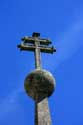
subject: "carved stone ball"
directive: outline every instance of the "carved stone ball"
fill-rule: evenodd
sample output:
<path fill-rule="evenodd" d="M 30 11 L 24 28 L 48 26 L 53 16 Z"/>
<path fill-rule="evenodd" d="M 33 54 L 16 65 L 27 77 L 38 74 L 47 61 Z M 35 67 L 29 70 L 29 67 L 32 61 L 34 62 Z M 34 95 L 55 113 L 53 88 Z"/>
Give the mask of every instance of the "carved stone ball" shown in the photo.
<path fill-rule="evenodd" d="M 53 93 L 55 86 L 54 88 L 55 84 L 55 80 L 50 72 L 49 72 L 45 70 L 37 69 L 33 71 L 25 78 L 24 85 L 24 87 L 27 94 L 31 97 L 33 98 L 31 99 L 35 99 L 34 100 L 39 102 L 40 101 L 47 97 L 51 96 L 52 92 Z"/>

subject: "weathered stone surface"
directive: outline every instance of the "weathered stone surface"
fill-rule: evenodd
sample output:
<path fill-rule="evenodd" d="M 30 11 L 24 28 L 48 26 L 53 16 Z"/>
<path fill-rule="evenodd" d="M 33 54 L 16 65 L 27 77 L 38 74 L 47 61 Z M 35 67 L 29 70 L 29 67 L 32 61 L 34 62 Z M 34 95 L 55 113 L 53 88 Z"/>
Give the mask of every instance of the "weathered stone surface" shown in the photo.
<path fill-rule="evenodd" d="M 44 99 L 38 103 L 35 104 L 36 108 L 35 106 L 35 116 L 36 114 L 35 119 L 35 125 L 51 125 L 51 120 L 50 113 L 49 109 L 48 102 L 47 98 Z"/>
<path fill-rule="evenodd" d="M 33 71 L 26 77 L 25 81 L 24 86 L 27 93 L 27 94 L 35 100 L 39 102 L 40 101 L 47 97 L 48 97 L 53 93 L 54 89 L 55 80 L 54 79 L 51 73 L 45 70 L 42 70 L 38 69 Z"/>

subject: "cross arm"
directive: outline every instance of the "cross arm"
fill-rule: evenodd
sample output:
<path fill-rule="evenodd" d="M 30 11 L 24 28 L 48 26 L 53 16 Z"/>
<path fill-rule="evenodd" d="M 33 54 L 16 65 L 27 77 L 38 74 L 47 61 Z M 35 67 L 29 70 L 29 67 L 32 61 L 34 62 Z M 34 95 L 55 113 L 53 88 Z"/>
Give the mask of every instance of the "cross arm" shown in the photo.
<path fill-rule="evenodd" d="M 24 43 L 30 43 L 34 44 L 35 40 L 35 38 L 33 37 L 26 37 L 28 36 L 24 37 L 21 39 Z M 40 43 L 42 45 L 48 45 L 52 43 L 49 39 L 45 39 L 37 38 L 37 39 Z"/>
<path fill-rule="evenodd" d="M 16 47 L 20 48 L 20 50 L 28 51 L 32 51 L 35 52 L 36 47 L 33 45 L 28 45 L 20 44 Z M 48 47 L 41 46 L 37 47 L 39 48 L 41 52 L 46 53 L 50 53 L 53 54 L 51 53 L 56 52 L 56 49 L 52 46 L 53 47 Z"/>

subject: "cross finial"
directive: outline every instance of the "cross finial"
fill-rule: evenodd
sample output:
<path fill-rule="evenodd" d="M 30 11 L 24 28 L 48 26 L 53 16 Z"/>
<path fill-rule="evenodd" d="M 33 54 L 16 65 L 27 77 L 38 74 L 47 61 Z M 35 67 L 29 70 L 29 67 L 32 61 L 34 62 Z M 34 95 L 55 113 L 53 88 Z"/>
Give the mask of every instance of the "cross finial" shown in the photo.
<path fill-rule="evenodd" d="M 40 38 L 40 33 L 33 32 L 32 37 L 28 37 L 28 36 L 22 38 L 22 43 L 18 45 L 18 48 L 20 48 L 20 50 L 27 51 L 33 51 L 35 55 L 35 68 L 36 68 L 33 72 L 29 73 L 25 79 L 24 84 L 25 90 L 28 95 L 35 101 L 35 125 L 51 125 L 51 119 L 49 109 L 48 102 L 47 98 L 53 93 L 54 89 L 55 80 L 54 79 L 51 73 L 45 70 L 41 69 L 41 65 L 40 54 L 41 52 L 46 53 L 51 53 L 56 52 L 56 50 L 52 45 L 50 48 L 51 41 L 48 39 L 44 39 Z"/>
<path fill-rule="evenodd" d="M 51 53 L 56 52 L 56 49 L 52 46 L 53 47 L 48 47 L 51 43 L 52 42 L 48 39 L 41 39 L 40 37 L 40 33 L 33 32 L 32 37 L 24 37 L 22 38 L 22 42 L 19 46 L 18 44 L 18 48 L 20 48 L 20 50 L 28 51 L 32 51 L 35 52 L 35 67 L 37 68 L 41 68 L 40 53 L 40 52 L 47 53 Z"/>

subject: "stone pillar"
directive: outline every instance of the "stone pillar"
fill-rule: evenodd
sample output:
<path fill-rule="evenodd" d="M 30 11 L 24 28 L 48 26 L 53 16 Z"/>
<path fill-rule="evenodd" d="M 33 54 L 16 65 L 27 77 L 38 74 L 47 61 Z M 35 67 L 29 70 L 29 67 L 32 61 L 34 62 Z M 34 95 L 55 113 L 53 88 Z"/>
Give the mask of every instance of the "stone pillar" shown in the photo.
<path fill-rule="evenodd" d="M 35 125 L 51 125 L 51 120 L 49 108 L 48 103 L 48 99 L 46 98 L 44 99 L 38 103 L 37 101 L 35 104 Z"/>

